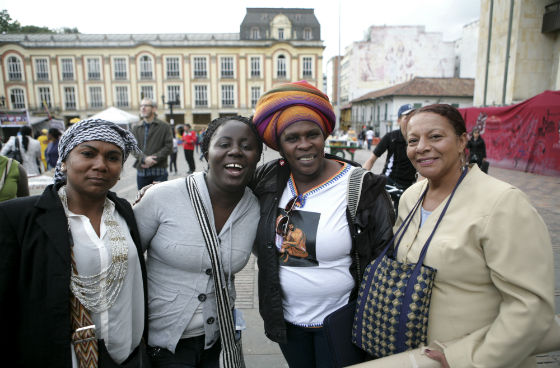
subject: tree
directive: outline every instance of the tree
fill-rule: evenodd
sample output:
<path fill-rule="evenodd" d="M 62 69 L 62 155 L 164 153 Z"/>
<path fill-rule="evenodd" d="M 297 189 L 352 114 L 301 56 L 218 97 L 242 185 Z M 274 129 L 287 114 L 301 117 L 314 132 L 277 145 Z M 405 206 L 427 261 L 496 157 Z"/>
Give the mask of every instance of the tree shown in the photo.
<path fill-rule="evenodd" d="M 0 32 L 5 33 L 11 33 L 18 32 L 21 27 L 19 22 L 17 21 L 13 21 L 12 23 L 12 19 L 7 10 L 3 9 L 0 13 Z"/>
<path fill-rule="evenodd" d="M 72 28 L 68 27 L 64 27 L 54 30 L 52 30 L 47 27 L 45 27 L 30 25 L 21 26 L 21 24 L 17 21 L 13 21 L 7 10 L 3 9 L 0 13 L 0 33 L 54 33 L 69 34 L 67 33 L 75 34 L 80 33 L 76 27 Z"/>

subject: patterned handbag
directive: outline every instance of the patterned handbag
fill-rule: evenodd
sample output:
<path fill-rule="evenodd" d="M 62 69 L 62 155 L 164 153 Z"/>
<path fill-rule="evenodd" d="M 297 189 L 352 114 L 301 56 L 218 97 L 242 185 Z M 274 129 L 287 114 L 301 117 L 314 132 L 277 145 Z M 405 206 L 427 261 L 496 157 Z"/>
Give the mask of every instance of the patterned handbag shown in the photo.
<path fill-rule="evenodd" d="M 420 206 L 428 188 L 424 191 L 391 240 L 380 255 L 367 266 L 360 287 L 353 327 L 352 338 L 353 343 L 377 358 L 388 356 L 418 347 L 426 343 L 430 300 L 433 285 L 437 270 L 422 264 L 432 238 L 445 213 L 458 186 L 465 176 L 468 169 L 465 169 L 452 192 L 431 234 L 424 245 L 416 264 L 403 263 L 396 260 L 397 251 L 401 240 L 412 220 L 414 214 Z M 392 258 L 386 254 L 400 234 L 393 253 L 395 258 Z"/>

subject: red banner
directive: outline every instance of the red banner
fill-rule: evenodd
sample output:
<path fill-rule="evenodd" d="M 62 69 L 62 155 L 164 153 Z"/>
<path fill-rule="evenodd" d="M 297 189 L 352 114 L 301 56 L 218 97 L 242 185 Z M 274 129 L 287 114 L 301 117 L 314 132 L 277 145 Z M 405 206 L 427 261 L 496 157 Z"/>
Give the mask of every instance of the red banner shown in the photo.
<path fill-rule="evenodd" d="M 478 127 L 485 142 L 488 159 L 492 164 L 498 167 L 552 176 L 560 176 L 560 91 L 546 91 L 519 104 L 504 107 L 466 108 L 459 109 L 465 120 L 468 132 L 471 132 L 474 127 Z"/>

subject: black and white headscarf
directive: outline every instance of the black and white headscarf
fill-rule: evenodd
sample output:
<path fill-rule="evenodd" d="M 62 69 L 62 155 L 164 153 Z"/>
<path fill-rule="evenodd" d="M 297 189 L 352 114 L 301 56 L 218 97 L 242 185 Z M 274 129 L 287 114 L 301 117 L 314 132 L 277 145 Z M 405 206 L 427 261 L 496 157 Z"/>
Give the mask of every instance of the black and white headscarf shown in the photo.
<path fill-rule="evenodd" d="M 54 180 L 55 184 L 66 183 L 66 175 L 61 169 L 61 165 L 73 148 L 82 143 L 90 141 L 101 141 L 114 144 L 122 150 L 123 154 L 123 164 L 131 152 L 139 152 L 136 140 L 132 133 L 124 129 L 112 122 L 100 119 L 85 119 L 71 126 L 61 137 L 58 146 L 58 153 L 59 155 L 56 167 Z"/>

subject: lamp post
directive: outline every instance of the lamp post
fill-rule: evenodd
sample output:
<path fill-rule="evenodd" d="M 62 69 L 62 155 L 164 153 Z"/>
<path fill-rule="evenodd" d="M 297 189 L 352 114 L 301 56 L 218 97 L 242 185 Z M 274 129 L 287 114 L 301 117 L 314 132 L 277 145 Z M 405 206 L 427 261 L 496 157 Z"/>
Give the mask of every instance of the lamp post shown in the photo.
<path fill-rule="evenodd" d="M 176 95 L 175 100 L 171 101 L 165 101 L 165 95 L 162 95 L 161 98 L 162 98 L 162 102 L 165 106 L 166 103 L 169 107 L 171 117 L 173 114 L 173 106 L 176 105 L 180 105 L 180 101 L 179 101 L 177 96 Z"/>

